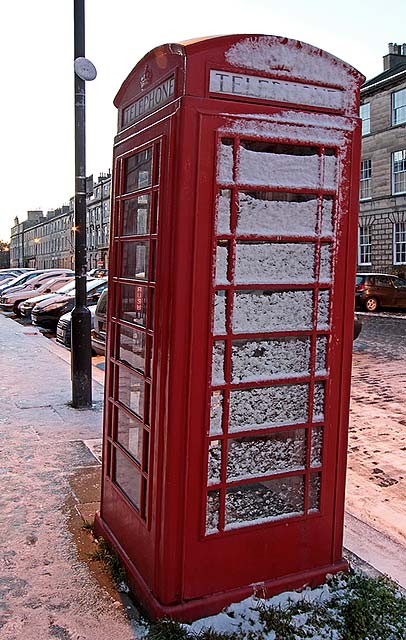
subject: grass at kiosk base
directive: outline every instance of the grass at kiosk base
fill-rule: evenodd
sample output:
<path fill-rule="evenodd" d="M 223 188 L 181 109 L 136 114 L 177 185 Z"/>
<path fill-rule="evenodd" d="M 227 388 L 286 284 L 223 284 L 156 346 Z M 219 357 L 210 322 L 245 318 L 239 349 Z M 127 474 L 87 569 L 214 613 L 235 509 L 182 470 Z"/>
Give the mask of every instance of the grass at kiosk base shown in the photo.
<path fill-rule="evenodd" d="M 402 595 L 395 584 L 385 577 L 371 578 L 355 572 L 333 576 L 323 585 L 315 589 L 306 589 L 301 592 L 287 592 L 265 601 L 258 598 L 250 598 L 238 604 L 232 605 L 218 615 L 199 620 L 190 625 L 182 624 L 169 620 L 164 620 L 150 625 L 146 623 L 139 628 L 137 636 L 150 640 L 296 640 L 302 639 L 317 640 L 406 640 L 406 596 Z"/>

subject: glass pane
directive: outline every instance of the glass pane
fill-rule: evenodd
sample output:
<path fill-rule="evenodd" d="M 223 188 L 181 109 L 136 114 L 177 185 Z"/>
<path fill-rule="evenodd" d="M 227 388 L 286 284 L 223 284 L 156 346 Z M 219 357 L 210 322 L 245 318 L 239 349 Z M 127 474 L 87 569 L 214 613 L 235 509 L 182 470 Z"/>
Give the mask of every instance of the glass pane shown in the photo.
<path fill-rule="evenodd" d="M 143 286 L 121 285 L 121 300 L 120 304 L 119 317 L 124 320 L 138 324 L 145 327 L 146 325 L 147 288 Z"/>
<path fill-rule="evenodd" d="M 213 331 L 214 335 L 222 335 L 226 333 L 226 328 L 225 324 L 226 320 L 226 300 L 225 291 L 216 291 L 214 297 L 214 326 Z"/>
<path fill-rule="evenodd" d="M 233 481 L 245 478 L 263 476 L 286 471 L 296 471 L 304 468 L 306 457 L 306 448 L 305 431 L 303 429 L 283 432 L 265 436 L 247 437 L 228 441 L 227 472 L 227 481 Z"/>
<path fill-rule="evenodd" d="M 208 475 L 208 484 L 216 484 L 220 482 L 221 466 L 221 443 L 218 439 L 209 443 Z"/>
<path fill-rule="evenodd" d="M 321 176 L 320 161 L 317 148 L 286 145 L 252 141 L 241 141 L 240 152 L 240 159 L 238 175 L 238 183 L 245 185 L 259 185 L 279 187 L 308 188 L 319 188 Z"/>
<path fill-rule="evenodd" d="M 327 244 L 322 244 L 320 248 L 320 266 L 319 281 L 325 283 L 329 283 L 331 280 L 331 275 L 332 253 L 332 249 L 331 245 Z"/>
<path fill-rule="evenodd" d="M 275 427 L 307 422 L 308 400 L 308 384 L 298 384 L 296 385 L 280 385 L 272 387 L 233 391 L 230 392 L 230 431 L 234 432 Z"/>
<path fill-rule="evenodd" d="M 215 533 L 218 531 L 219 521 L 220 497 L 220 491 L 209 491 L 207 496 L 206 515 L 206 534 Z"/>
<path fill-rule="evenodd" d="M 233 183 L 233 141 L 228 139 L 223 139 L 220 144 L 217 171 L 217 181 L 221 183 Z"/>
<path fill-rule="evenodd" d="M 222 341 L 217 341 L 213 343 L 212 364 L 212 384 L 215 385 L 224 384 L 225 379 L 224 374 L 224 365 L 225 343 Z"/>
<path fill-rule="evenodd" d="M 327 190 L 335 190 L 337 185 L 337 160 L 334 154 L 329 155 L 324 155 L 324 181 L 323 188 Z"/>
<path fill-rule="evenodd" d="M 314 392 L 313 415 L 313 422 L 319 422 L 324 420 L 324 401 L 325 397 L 324 390 L 324 382 L 320 383 L 315 383 L 314 388 Z"/>
<path fill-rule="evenodd" d="M 127 363 L 134 368 L 144 372 L 145 366 L 145 334 L 129 327 L 120 326 L 118 327 L 119 337 L 119 351 L 118 358 L 122 361 Z"/>
<path fill-rule="evenodd" d="M 216 223 L 216 231 L 217 235 L 228 234 L 230 233 L 230 224 L 231 202 L 231 190 L 221 190 L 217 198 Z"/>
<path fill-rule="evenodd" d="M 333 198 L 323 197 L 322 207 L 321 236 L 333 236 Z"/>
<path fill-rule="evenodd" d="M 316 375 L 326 375 L 327 371 L 327 366 L 326 362 L 327 354 L 327 336 L 319 336 L 316 340 Z"/>
<path fill-rule="evenodd" d="M 320 330 L 324 330 L 329 329 L 329 308 L 330 294 L 328 290 L 320 290 L 318 297 L 318 315 L 317 328 Z"/>
<path fill-rule="evenodd" d="M 136 154 L 125 160 L 124 174 L 125 176 L 124 192 L 128 193 L 135 190 L 145 188 L 151 186 L 152 166 L 152 147 Z"/>
<path fill-rule="evenodd" d="M 277 520 L 282 518 L 303 515 L 304 511 L 304 480 L 302 476 L 295 476 L 291 477 L 276 479 L 248 485 L 241 485 L 237 487 L 228 489 L 226 493 L 226 511 L 225 518 L 226 528 L 232 528 L 240 525 L 253 525 L 268 521 Z"/>
<path fill-rule="evenodd" d="M 130 499 L 139 510 L 141 495 L 141 478 L 140 474 L 136 468 L 126 457 L 126 456 L 116 449 L 114 450 L 115 459 L 115 470 L 114 479 L 116 483 Z"/>
<path fill-rule="evenodd" d="M 315 249 L 313 244 L 300 243 L 272 243 L 238 242 L 236 247 L 235 282 L 239 284 L 246 284 L 299 283 L 312 283 L 314 279 L 314 269 Z"/>
<path fill-rule="evenodd" d="M 119 401 L 133 411 L 138 416 L 142 419 L 144 418 L 144 381 L 140 379 L 135 375 L 134 375 L 127 369 L 123 367 L 119 367 L 119 382 L 118 397 Z"/>
<path fill-rule="evenodd" d="M 263 235 L 299 237 L 316 235 L 316 229 L 318 201 L 314 196 L 304 196 L 296 194 L 254 191 L 256 192 L 240 192 L 238 196 L 238 206 L 237 235 Z"/>
<path fill-rule="evenodd" d="M 223 392 L 219 391 L 213 391 L 211 396 L 210 417 L 210 435 L 222 435 L 222 426 L 223 404 Z"/>
<path fill-rule="evenodd" d="M 216 256 L 216 269 L 215 282 L 217 285 L 222 284 L 228 284 L 227 272 L 228 268 L 228 242 L 222 242 L 218 243 L 217 247 Z"/>
<path fill-rule="evenodd" d="M 258 380 L 268 380 L 272 379 L 304 376 L 310 374 L 310 340 L 307 336 L 302 338 L 281 338 L 270 340 L 237 340 L 232 343 L 232 383 L 251 382 Z"/>
<path fill-rule="evenodd" d="M 141 463 L 142 457 L 142 436 L 143 428 L 139 423 L 125 412 L 119 409 L 117 410 L 117 440 L 126 450 L 130 452 L 139 463 Z"/>
<path fill-rule="evenodd" d="M 124 242 L 122 248 L 122 258 L 121 277 L 125 278 L 148 279 L 148 263 L 149 241 L 138 241 L 136 242 Z"/>
<path fill-rule="evenodd" d="M 234 298 L 234 306 L 232 324 L 234 333 L 253 333 L 296 330 L 309 330 L 312 326 L 313 295 L 311 291 L 284 291 L 278 292 L 258 290 L 254 291 L 236 291 Z"/>
<path fill-rule="evenodd" d="M 309 494 L 309 512 L 316 512 L 320 510 L 320 499 L 321 477 L 321 473 L 314 473 L 310 475 Z"/>
<path fill-rule="evenodd" d="M 316 427 L 312 429 L 311 454 L 311 466 L 316 467 L 321 466 L 322 460 L 323 433 L 323 427 Z"/>
<path fill-rule="evenodd" d="M 150 194 L 145 194 L 131 200 L 128 200 L 123 203 L 122 214 L 122 235 L 144 235 L 149 233 L 150 229 Z"/>

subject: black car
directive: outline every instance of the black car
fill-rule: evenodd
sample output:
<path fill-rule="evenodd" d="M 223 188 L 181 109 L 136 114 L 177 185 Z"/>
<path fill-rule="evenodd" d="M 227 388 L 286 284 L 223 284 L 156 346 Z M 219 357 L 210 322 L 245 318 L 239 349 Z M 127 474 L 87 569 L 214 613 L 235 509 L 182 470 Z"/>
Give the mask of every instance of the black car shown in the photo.
<path fill-rule="evenodd" d="M 102 293 L 96 306 L 93 327 L 91 334 L 91 340 L 92 350 L 99 355 L 105 355 L 106 345 L 106 326 L 107 304 L 107 294 L 108 292 L 107 287 Z"/>
<path fill-rule="evenodd" d="M 55 331 L 58 322 L 61 316 L 74 308 L 75 299 L 73 294 L 66 294 L 64 295 L 57 295 L 52 298 L 39 303 L 33 308 L 31 316 L 33 324 Z M 87 282 L 87 299 L 86 303 L 88 306 L 96 304 L 102 291 L 107 287 L 107 279 L 93 279 Z"/>
<path fill-rule="evenodd" d="M 391 274 L 371 273 L 357 273 L 356 276 L 355 302 L 356 306 L 372 312 L 381 307 L 397 308 L 406 308 L 406 280 Z"/>
<path fill-rule="evenodd" d="M 56 341 L 60 344 L 69 349 L 71 348 L 71 317 L 72 311 L 62 315 L 59 320 L 57 324 L 56 333 Z M 94 320 L 94 316 L 96 305 L 92 305 L 88 307 L 90 312 L 91 318 L 91 328 L 93 328 Z"/>

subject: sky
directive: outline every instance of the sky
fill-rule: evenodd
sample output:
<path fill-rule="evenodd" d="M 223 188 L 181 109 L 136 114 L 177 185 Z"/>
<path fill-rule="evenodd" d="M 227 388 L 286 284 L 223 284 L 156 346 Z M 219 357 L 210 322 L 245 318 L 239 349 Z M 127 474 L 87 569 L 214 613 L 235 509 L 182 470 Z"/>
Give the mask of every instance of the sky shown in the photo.
<path fill-rule="evenodd" d="M 181 0 L 154 0 L 86 0 L 86 55 L 96 67 L 98 74 L 95 80 L 86 84 L 86 174 L 96 176 L 110 169 L 117 116 L 113 100 L 123 81 L 139 60 L 154 47 L 169 42 L 177 42 L 201 36 L 237 33 L 278 35 L 300 40 L 321 48 L 346 61 L 370 78 L 383 71 L 382 58 L 388 51 L 388 42 L 406 43 L 406 0 L 393 0 L 389 7 L 380 0 L 343 0 L 336 2 L 324 0 L 205 0 L 202 4 Z M 73 0 L 14 0 L 0 3 L 0 41 L 2 96 L 0 103 L 0 176 L 2 183 L 0 202 L 0 239 L 8 240 L 14 218 L 25 219 L 27 210 L 41 209 L 45 212 L 67 203 L 74 194 L 74 84 L 73 61 Z"/>

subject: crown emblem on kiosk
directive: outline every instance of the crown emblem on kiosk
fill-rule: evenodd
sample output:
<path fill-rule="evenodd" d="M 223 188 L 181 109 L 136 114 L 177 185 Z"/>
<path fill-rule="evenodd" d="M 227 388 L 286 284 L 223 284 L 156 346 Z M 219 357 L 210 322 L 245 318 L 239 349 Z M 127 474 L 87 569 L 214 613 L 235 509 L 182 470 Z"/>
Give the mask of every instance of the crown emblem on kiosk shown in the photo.
<path fill-rule="evenodd" d="M 140 83 L 141 89 L 145 88 L 151 83 L 152 79 L 152 72 L 149 66 L 147 64 L 143 73 L 140 78 Z"/>

